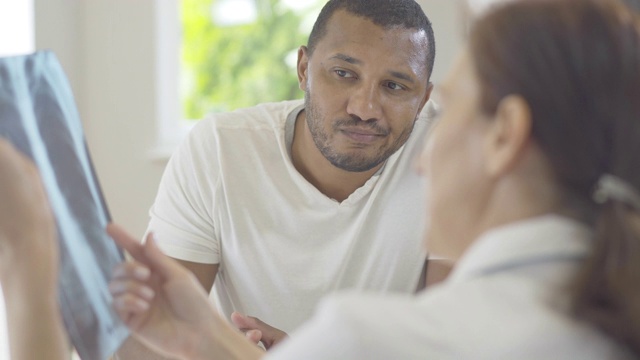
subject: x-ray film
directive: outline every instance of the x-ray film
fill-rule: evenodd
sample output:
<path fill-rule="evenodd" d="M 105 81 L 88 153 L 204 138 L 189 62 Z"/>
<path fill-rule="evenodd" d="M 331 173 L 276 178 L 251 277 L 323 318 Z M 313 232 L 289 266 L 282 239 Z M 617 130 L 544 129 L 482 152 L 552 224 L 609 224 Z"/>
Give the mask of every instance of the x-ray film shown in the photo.
<path fill-rule="evenodd" d="M 108 283 L 112 268 L 123 259 L 123 255 L 104 230 L 110 217 L 89 156 L 81 124 L 70 87 L 61 67 L 52 52 L 39 52 L 31 55 L 5 58 L 0 59 L 0 137 L 6 138 L 17 148 L 32 159 L 40 171 L 57 224 L 60 252 L 59 295 L 62 315 L 71 341 L 82 359 L 106 359 L 116 350 L 128 335 L 127 329 L 119 320 L 111 305 L 112 299 L 108 290 Z"/>

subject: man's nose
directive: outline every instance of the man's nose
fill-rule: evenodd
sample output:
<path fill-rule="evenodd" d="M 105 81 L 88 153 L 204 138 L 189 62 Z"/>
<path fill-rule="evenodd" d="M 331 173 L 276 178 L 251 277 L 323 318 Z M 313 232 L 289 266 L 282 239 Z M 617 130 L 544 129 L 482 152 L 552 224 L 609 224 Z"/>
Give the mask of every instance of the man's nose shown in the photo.
<path fill-rule="evenodd" d="M 349 101 L 347 107 L 347 112 L 351 115 L 357 116 L 359 118 L 364 121 L 375 119 L 380 119 L 382 112 L 379 85 L 363 83 L 356 87 L 350 95 Z"/>

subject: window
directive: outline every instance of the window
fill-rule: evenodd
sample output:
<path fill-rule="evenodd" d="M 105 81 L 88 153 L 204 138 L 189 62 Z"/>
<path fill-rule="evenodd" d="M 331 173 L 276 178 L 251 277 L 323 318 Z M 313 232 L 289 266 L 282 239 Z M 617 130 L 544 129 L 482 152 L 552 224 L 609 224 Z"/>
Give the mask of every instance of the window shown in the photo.
<path fill-rule="evenodd" d="M 183 0 L 181 8 L 182 33 L 180 89 L 183 118 L 198 119 L 207 113 L 233 110 L 238 108 L 252 106 L 262 102 L 278 101 L 300 98 L 304 95 L 298 88 L 296 72 L 297 51 L 299 46 L 305 44 L 319 11 L 326 1 L 314 0 Z"/>
<path fill-rule="evenodd" d="M 33 52 L 35 48 L 34 29 L 34 21 L 33 0 L 23 0 L 21 1 L 0 1 L 0 57 L 24 54 Z M 1 287 L 0 290 L 0 360 L 7 360 L 10 358 L 9 353 L 8 330 L 6 326 L 6 310 Z"/>
<path fill-rule="evenodd" d="M 22 0 L 20 1 L 0 1 L 0 56 L 8 56 L 28 53 L 33 52 L 35 48 L 34 29 L 34 21 L 33 0 Z"/>

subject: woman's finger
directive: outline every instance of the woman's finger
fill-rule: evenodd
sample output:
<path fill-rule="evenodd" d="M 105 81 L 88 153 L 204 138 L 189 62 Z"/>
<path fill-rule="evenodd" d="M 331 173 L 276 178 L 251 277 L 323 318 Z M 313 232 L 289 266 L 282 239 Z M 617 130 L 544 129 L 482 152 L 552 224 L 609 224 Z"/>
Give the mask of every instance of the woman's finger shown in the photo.
<path fill-rule="evenodd" d="M 143 299 L 147 301 L 151 301 L 155 298 L 155 293 L 153 289 L 145 284 L 129 280 L 122 279 L 116 280 L 110 282 L 108 287 L 110 292 L 112 296 L 116 297 L 117 296 L 127 295 L 136 296 Z"/>
<path fill-rule="evenodd" d="M 115 266 L 112 272 L 112 280 L 124 278 L 125 279 L 135 279 L 142 282 L 149 282 L 151 275 L 149 268 L 142 264 L 134 261 L 127 261 L 119 264 Z"/>
<path fill-rule="evenodd" d="M 141 262 L 146 263 L 146 259 L 144 256 L 144 251 L 143 246 L 137 239 L 132 236 L 119 226 L 115 224 L 112 223 L 108 224 L 106 229 L 107 233 L 111 236 L 118 246 L 119 246 L 129 253 L 133 258 Z M 149 233 L 148 238 L 152 235 Z"/>

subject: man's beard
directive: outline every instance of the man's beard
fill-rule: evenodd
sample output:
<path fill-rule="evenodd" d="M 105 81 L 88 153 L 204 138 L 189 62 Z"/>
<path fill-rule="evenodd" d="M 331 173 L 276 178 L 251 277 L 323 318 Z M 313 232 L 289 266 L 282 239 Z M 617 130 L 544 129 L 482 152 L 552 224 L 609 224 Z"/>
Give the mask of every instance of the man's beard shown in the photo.
<path fill-rule="evenodd" d="M 368 156 L 361 154 L 338 153 L 331 145 L 332 140 L 329 133 L 324 130 L 324 121 L 323 114 L 314 105 L 309 92 L 308 88 L 305 92 L 305 111 L 306 121 L 314 142 L 316 146 L 324 157 L 334 166 L 343 170 L 351 172 L 364 172 L 370 170 L 383 163 L 405 143 L 409 137 L 413 128 L 414 122 L 404 130 L 400 137 L 390 146 L 380 148 L 374 155 Z M 342 126 L 355 126 L 362 127 L 364 124 L 377 133 L 388 134 L 390 130 L 384 128 L 378 125 L 376 120 L 364 121 L 355 117 L 337 120 L 331 125 L 335 132 Z"/>

